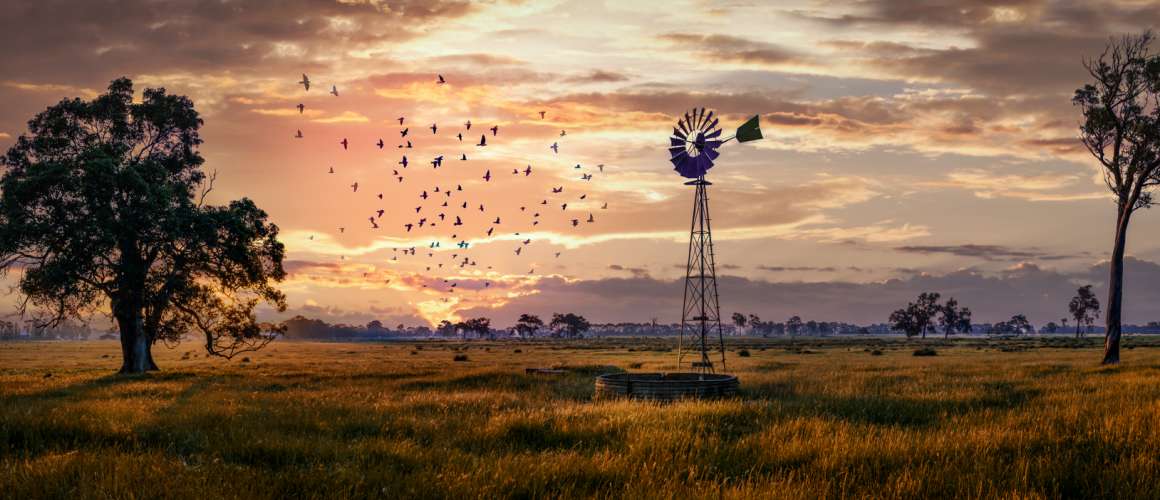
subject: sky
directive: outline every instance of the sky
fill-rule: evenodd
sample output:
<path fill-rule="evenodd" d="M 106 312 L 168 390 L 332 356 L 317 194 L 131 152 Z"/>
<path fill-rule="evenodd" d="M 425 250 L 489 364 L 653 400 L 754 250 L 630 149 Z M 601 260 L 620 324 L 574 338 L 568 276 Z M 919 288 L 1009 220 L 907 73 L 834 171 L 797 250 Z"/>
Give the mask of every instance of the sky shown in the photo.
<path fill-rule="evenodd" d="M 248 197 L 269 213 L 287 247 L 287 312 L 263 312 L 270 320 L 300 314 L 333 322 L 419 325 L 483 315 L 506 326 L 522 313 L 578 312 L 595 322 L 679 321 L 693 192 L 668 162 L 668 137 L 678 117 L 695 106 L 716 110 L 727 132 L 758 114 L 765 140 L 724 146 L 708 178 L 723 317 L 739 311 L 779 322 L 795 314 L 807 319 L 877 324 L 922 291 L 937 291 L 973 309 L 975 321 L 998 321 L 1023 312 L 1036 324 L 1063 318 L 1076 287 L 1093 283 L 1103 301 L 1115 209 L 1097 167 L 1078 141 L 1079 114 L 1069 97 L 1088 80 L 1081 61 L 1099 54 L 1110 38 L 1160 25 L 1160 9 L 1144 1 L 932 0 L 653 2 L 609 1 L 238 1 L 96 0 L 80 2 L 15 0 L 0 19 L 0 149 L 10 147 L 31 116 L 65 97 L 93 97 L 119 76 L 192 98 L 205 121 L 201 152 L 217 176 L 212 202 Z M 1128 243 L 1125 322 L 1160 320 L 1160 218 L 1145 211 L 1133 221 Z M 405 229 L 423 215 L 436 222 L 438 212 L 461 216 L 465 225 Z M 404 126 L 415 148 L 398 149 Z M 308 92 L 297 83 L 305 72 L 313 83 Z M 438 170 L 429 164 L 437 154 L 446 158 Z"/>

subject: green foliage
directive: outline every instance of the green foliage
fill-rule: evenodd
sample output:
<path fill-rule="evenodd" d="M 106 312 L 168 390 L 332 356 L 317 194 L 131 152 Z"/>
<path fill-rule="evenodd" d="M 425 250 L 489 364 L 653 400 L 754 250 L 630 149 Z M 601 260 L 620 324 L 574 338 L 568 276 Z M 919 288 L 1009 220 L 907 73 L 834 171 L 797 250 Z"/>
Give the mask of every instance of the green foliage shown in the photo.
<path fill-rule="evenodd" d="M 561 314 L 555 312 L 551 321 L 549 327 L 567 337 L 575 337 L 582 336 L 590 327 L 590 323 L 582 316 L 572 313 Z"/>
<path fill-rule="evenodd" d="M 167 94 L 164 89 L 145 89 L 140 102 L 134 104 L 132 83 L 124 78 L 113 81 L 106 92 L 92 100 L 66 99 L 35 116 L 1 161 L 5 169 L 0 185 L 0 269 L 22 269 L 18 289 L 34 311 L 49 325 L 107 309 L 118 323 L 126 348 L 123 372 L 155 369 L 149 347 L 156 342 L 175 342 L 190 330 L 202 333 L 209 353 L 228 357 L 265 346 L 277 328 L 257 323 L 253 309 L 263 302 L 284 309 L 284 295 L 270 284 L 283 279 L 283 246 L 277 239 L 278 229 L 251 200 L 243 198 L 218 207 L 204 203 L 214 181 L 202 171 L 203 158 L 199 154 L 201 120 L 189 98 Z"/>

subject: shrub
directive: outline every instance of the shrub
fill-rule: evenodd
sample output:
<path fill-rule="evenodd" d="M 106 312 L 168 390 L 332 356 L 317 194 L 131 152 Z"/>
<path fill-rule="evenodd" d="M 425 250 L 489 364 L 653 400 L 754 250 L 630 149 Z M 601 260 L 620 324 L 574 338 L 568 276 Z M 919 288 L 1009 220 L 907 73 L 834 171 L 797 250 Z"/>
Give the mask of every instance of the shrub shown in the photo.
<path fill-rule="evenodd" d="M 738 357 L 750 357 L 751 355 L 750 351 L 746 349 L 742 349 L 737 352 Z"/>
<path fill-rule="evenodd" d="M 933 348 L 926 347 L 915 350 L 913 354 L 915 356 L 936 356 L 937 352 Z"/>
<path fill-rule="evenodd" d="M 465 354 L 457 354 L 453 357 L 453 361 L 460 362 L 468 361 L 468 356 Z"/>
<path fill-rule="evenodd" d="M 879 356 L 883 355 L 883 352 L 882 351 L 878 349 L 875 349 L 869 352 L 873 356 Z"/>
<path fill-rule="evenodd" d="M 638 369 L 642 367 L 644 363 L 638 362 L 633 362 L 627 366 L 631 369 Z"/>
<path fill-rule="evenodd" d="M 513 350 L 513 353 L 522 353 L 522 350 L 518 348 Z"/>

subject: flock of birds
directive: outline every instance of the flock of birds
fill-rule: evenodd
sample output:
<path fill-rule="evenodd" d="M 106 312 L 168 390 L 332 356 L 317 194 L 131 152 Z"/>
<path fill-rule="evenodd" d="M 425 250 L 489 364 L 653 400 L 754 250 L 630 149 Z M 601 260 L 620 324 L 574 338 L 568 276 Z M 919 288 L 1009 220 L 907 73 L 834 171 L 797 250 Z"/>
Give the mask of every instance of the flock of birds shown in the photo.
<path fill-rule="evenodd" d="M 581 194 L 573 200 L 573 212 L 569 212 L 569 198 L 564 185 L 553 186 L 550 193 L 533 198 L 519 208 L 515 221 L 491 213 L 479 197 L 469 201 L 474 193 L 464 187 L 463 169 L 449 169 L 454 177 L 442 185 L 418 186 L 409 194 L 404 190 L 386 195 L 382 192 L 372 193 L 378 200 L 387 201 L 413 199 L 417 206 L 403 208 L 410 218 L 398 229 L 408 234 L 423 234 L 432 238 L 424 252 L 415 246 L 394 248 L 391 260 L 398 261 L 400 257 L 426 258 L 427 262 L 420 264 L 428 273 L 451 268 L 481 267 L 470 254 L 472 241 L 492 239 L 509 232 L 518 244 L 513 251 L 517 257 L 523 255 L 523 249 L 533 243 L 531 238 L 521 236 L 521 232 L 534 229 L 553 214 L 564 214 L 564 222 L 574 228 L 597 222 L 593 212 L 573 217 L 576 201 L 587 202 L 588 194 Z M 415 149 L 415 141 L 422 140 L 414 135 L 405 115 L 397 118 L 399 135 L 396 149 L 401 150 L 398 168 L 392 168 L 391 177 L 395 186 L 402 185 L 415 163 L 408 158 L 409 150 Z M 447 156 L 462 162 L 469 162 L 467 153 L 461 152 L 457 155 L 437 154 L 424 164 L 436 171 L 442 167 Z M 499 138 L 500 125 L 493 125 L 482 132 L 475 148 L 484 148 Z M 577 163 L 572 169 L 580 175 L 575 180 L 591 181 L 596 173 L 604 173 L 604 164 L 597 165 L 595 173 Z M 369 230 L 378 230 L 387 208 L 378 208 L 366 217 Z M 458 144 L 464 143 L 465 134 L 472 135 L 472 122 L 469 118 L 462 125 L 462 129 L 452 129 Z M 527 178 L 539 171 L 528 165 L 511 169 L 510 177 Z M 502 173 L 486 169 L 480 178 L 485 185 L 501 179 Z M 454 279 L 442 279 L 441 291 L 453 294 L 459 285 Z M 444 241 L 454 245 L 446 261 L 439 261 L 442 257 L 437 250 L 442 250 Z M 428 128 L 434 137 L 448 129 L 433 122 Z M 311 81 L 304 73 L 299 83 L 306 93 L 310 91 Z M 346 152 L 354 145 L 344 137 L 336 143 Z M 350 185 L 351 195 L 360 195 L 360 183 L 355 179 Z M 387 146 L 387 142 L 380 138 L 372 145 L 382 151 Z M 560 144 L 558 140 L 547 147 L 555 154 L 559 154 Z M 329 94 L 335 97 L 340 95 L 336 85 L 332 85 Z M 447 84 L 443 75 L 437 75 L 436 85 Z M 301 103 L 295 105 L 301 116 L 305 111 L 305 105 Z M 539 119 L 544 121 L 548 111 L 538 111 Z M 299 128 L 294 136 L 297 140 L 305 137 Z M 339 226 L 338 232 L 345 235 L 347 226 Z M 326 174 L 336 174 L 334 167 L 329 166 Z M 483 289 L 491 286 L 490 280 L 484 280 Z M 605 201 L 598 209 L 604 210 L 609 207 Z M 561 129 L 559 137 L 567 137 L 567 132 Z M 491 271 L 494 266 L 486 264 L 486 270 Z M 533 267 L 527 274 L 536 274 Z M 555 251 L 555 258 L 562 254 Z"/>

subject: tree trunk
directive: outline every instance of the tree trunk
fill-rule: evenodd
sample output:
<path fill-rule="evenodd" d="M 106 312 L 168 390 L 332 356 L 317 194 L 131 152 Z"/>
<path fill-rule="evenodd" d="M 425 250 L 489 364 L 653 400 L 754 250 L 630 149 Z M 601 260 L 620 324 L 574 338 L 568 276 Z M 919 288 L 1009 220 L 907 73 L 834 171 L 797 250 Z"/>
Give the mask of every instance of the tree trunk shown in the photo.
<path fill-rule="evenodd" d="M 123 360 L 122 366 L 119 372 L 123 374 L 141 373 L 157 369 L 152 359 L 151 351 L 152 343 L 143 328 L 143 323 L 139 314 L 132 313 L 116 314 L 120 332 Z"/>
<path fill-rule="evenodd" d="M 1121 321 L 1123 277 L 1123 262 L 1126 244 L 1127 229 L 1131 214 L 1131 206 L 1127 206 L 1123 211 L 1118 222 L 1113 249 L 1109 264 L 1110 272 L 1108 291 L 1104 356 L 1102 364 L 1117 364 L 1120 360 Z"/>

